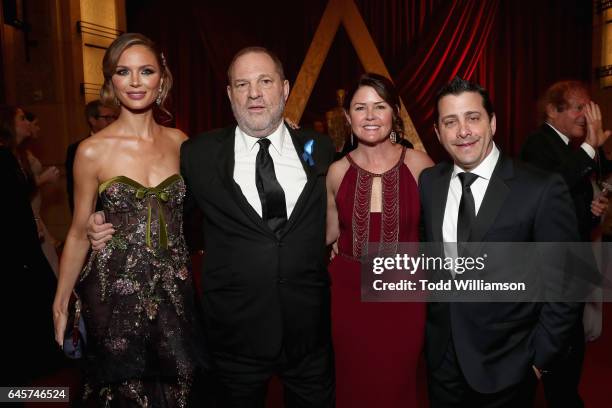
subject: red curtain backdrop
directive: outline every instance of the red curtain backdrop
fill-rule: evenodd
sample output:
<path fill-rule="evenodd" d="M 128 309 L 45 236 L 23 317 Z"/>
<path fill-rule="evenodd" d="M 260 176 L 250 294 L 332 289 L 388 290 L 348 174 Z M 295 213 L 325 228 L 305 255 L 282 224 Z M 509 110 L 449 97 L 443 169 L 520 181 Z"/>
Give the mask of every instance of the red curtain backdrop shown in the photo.
<path fill-rule="evenodd" d="M 3 80 L 0 80 L 0 104 L 4 104 L 5 102 L 5 92 L 4 77 L 5 79 L 4 72 L 4 67 L 3 54 L 4 53 L 0 52 L 0 78 Z M 3 44 L 3 29 L 0 29 L 0 44 Z M 1 19 L 2 24 L 4 23 Z"/>
<path fill-rule="evenodd" d="M 433 104 L 437 90 L 456 75 L 479 82 L 490 91 L 497 114 L 498 129 L 495 139 L 502 150 L 512 155 L 517 153 L 526 135 L 537 126 L 535 108 L 537 97 L 549 85 L 558 79 L 573 78 L 590 81 L 592 13 L 589 0 L 455 0 L 355 0 L 357 5 L 429 153 L 436 160 L 446 158 L 433 133 Z M 284 63 L 287 76 L 291 83 L 297 75 L 327 2 L 323 0 L 298 1 L 266 0 L 251 3 L 234 0 L 216 1 L 192 1 L 130 0 L 127 5 L 129 31 L 143 32 L 157 42 L 164 52 L 175 78 L 171 107 L 176 126 L 190 135 L 234 123 L 226 92 L 226 69 L 234 53 L 244 46 L 263 45 L 276 52 Z M 307 127 L 335 105 L 335 89 L 350 88 L 363 71 L 346 33 L 340 27 L 305 111 L 301 125 Z"/>
<path fill-rule="evenodd" d="M 471 79 L 490 37 L 498 6 L 498 0 L 485 1 L 473 0 L 459 0 L 440 5 L 436 14 L 434 23 L 423 42 L 401 72 L 397 74 L 395 79 L 406 106 L 418 129 L 421 139 L 432 156 L 439 157 L 443 150 L 436 142 L 432 128 L 434 121 L 433 114 L 436 94 L 441 85 L 449 81 L 457 75 L 466 79 Z"/>
<path fill-rule="evenodd" d="M 528 0 L 512 1 L 500 0 L 499 6 L 490 39 L 481 57 L 473 79 L 483 84 L 490 90 L 497 113 L 497 142 L 503 150 L 512 154 L 518 153 L 525 137 L 538 126 L 536 107 L 536 101 L 546 88 L 556 81 L 564 79 L 578 79 L 590 83 L 594 78 L 591 68 L 592 44 L 592 2 L 581 0 Z"/>

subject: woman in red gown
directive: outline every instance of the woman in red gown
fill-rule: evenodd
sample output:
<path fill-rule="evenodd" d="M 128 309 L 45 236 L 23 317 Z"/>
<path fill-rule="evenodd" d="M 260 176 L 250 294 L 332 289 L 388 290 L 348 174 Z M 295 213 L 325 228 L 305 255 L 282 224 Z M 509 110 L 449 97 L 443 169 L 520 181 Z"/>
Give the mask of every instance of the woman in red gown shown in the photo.
<path fill-rule="evenodd" d="M 365 74 L 360 79 L 355 89 L 345 101 L 346 117 L 359 144 L 356 149 L 330 167 L 327 178 L 328 192 L 328 216 L 327 239 L 337 253 L 329 267 L 332 283 L 332 325 L 336 364 L 337 408 L 374 407 L 388 408 L 417 406 L 417 369 L 424 339 L 425 307 L 424 303 L 403 303 L 361 302 L 360 258 L 375 248 L 388 254 L 397 252 L 398 242 L 418 242 L 418 233 L 420 206 L 417 182 L 421 170 L 434 164 L 425 153 L 406 148 L 396 141 L 403 136 L 403 124 L 399 114 L 399 97 L 392 83 L 387 79 L 376 74 Z"/>

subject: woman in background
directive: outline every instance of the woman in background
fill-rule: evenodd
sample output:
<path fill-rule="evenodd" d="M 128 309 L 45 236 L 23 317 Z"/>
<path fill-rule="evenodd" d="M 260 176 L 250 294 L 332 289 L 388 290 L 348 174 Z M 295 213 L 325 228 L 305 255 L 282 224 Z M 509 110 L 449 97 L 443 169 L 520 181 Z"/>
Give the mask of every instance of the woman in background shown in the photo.
<path fill-rule="evenodd" d="M 39 231 L 41 235 L 41 243 L 42 249 L 55 275 L 57 276 L 59 264 L 56 247 L 60 244 L 49 232 L 41 216 L 42 198 L 41 189 L 46 185 L 51 185 L 58 182 L 60 174 L 59 170 L 55 165 L 44 169 L 41 163 L 35 155 L 30 150 L 32 144 L 38 139 L 40 129 L 37 116 L 30 112 L 25 112 L 25 116 L 30 125 L 30 129 L 29 136 L 24 139 L 18 146 L 17 151 L 21 161 L 24 163 L 34 182 L 34 190 L 31 199 L 32 210 L 36 219 Z"/>
<path fill-rule="evenodd" d="M 26 162 L 19 158 L 16 147 L 29 135 L 30 127 L 22 109 L 11 106 L 0 106 L 0 185 L 3 191 L 0 201 L 0 213 L 4 219 L 4 229 L 1 235 L 0 254 L 2 265 L 2 285 L 0 285 L 0 319 L 4 327 L 3 344 L 1 353 L 0 385 L 30 385 L 34 379 L 48 373 L 59 365 L 63 358 L 59 350 L 52 340 L 53 327 L 48 312 L 53 300 L 53 294 L 56 283 L 53 273 L 42 251 L 35 219 L 30 203 L 30 198 L 34 188 L 34 181 L 26 170 Z"/>

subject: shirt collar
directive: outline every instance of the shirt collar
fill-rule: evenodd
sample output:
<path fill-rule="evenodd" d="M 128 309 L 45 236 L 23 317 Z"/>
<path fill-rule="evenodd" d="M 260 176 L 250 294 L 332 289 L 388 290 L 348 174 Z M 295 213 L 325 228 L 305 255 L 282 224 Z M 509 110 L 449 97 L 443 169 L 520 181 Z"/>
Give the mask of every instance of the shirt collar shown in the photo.
<path fill-rule="evenodd" d="M 568 137 L 562 133 L 549 123 L 545 121 L 546 125 L 547 125 L 553 129 L 559 136 L 561 138 L 565 145 L 569 145 L 569 141 L 570 141 Z"/>
<path fill-rule="evenodd" d="M 500 155 L 499 149 L 497 148 L 495 143 L 494 143 L 491 151 L 479 165 L 469 172 L 477 175 L 481 178 L 488 180 L 490 179 L 497 163 Z M 453 170 L 452 178 L 456 178 L 458 173 L 466 172 L 462 168 L 455 164 Z"/>
<path fill-rule="evenodd" d="M 271 146 L 282 156 L 283 148 L 285 141 L 285 136 L 287 131 L 283 121 L 273 133 L 266 137 L 271 142 Z M 240 127 L 237 127 L 236 133 L 238 138 L 243 141 L 244 148 L 248 151 L 252 151 L 260 138 L 247 135 Z"/>

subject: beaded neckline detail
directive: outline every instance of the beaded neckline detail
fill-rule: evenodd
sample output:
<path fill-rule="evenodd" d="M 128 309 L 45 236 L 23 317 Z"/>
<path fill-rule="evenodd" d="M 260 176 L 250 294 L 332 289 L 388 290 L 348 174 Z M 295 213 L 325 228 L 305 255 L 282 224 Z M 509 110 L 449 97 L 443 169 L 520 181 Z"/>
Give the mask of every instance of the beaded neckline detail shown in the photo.
<path fill-rule="evenodd" d="M 353 161 L 349 154 L 347 158 L 349 162 L 357 171 L 357 175 L 352 219 L 353 245 L 353 258 L 360 258 L 368 254 L 368 249 L 370 222 L 370 214 L 373 177 L 381 177 L 382 192 L 381 230 L 378 252 L 383 254 L 397 252 L 399 229 L 399 192 L 400 166 L 404 163 L 405 147 L 401 154 L 400 159 L 396 165 L 382 174 L 375 174 L 361 168 Z"/>

